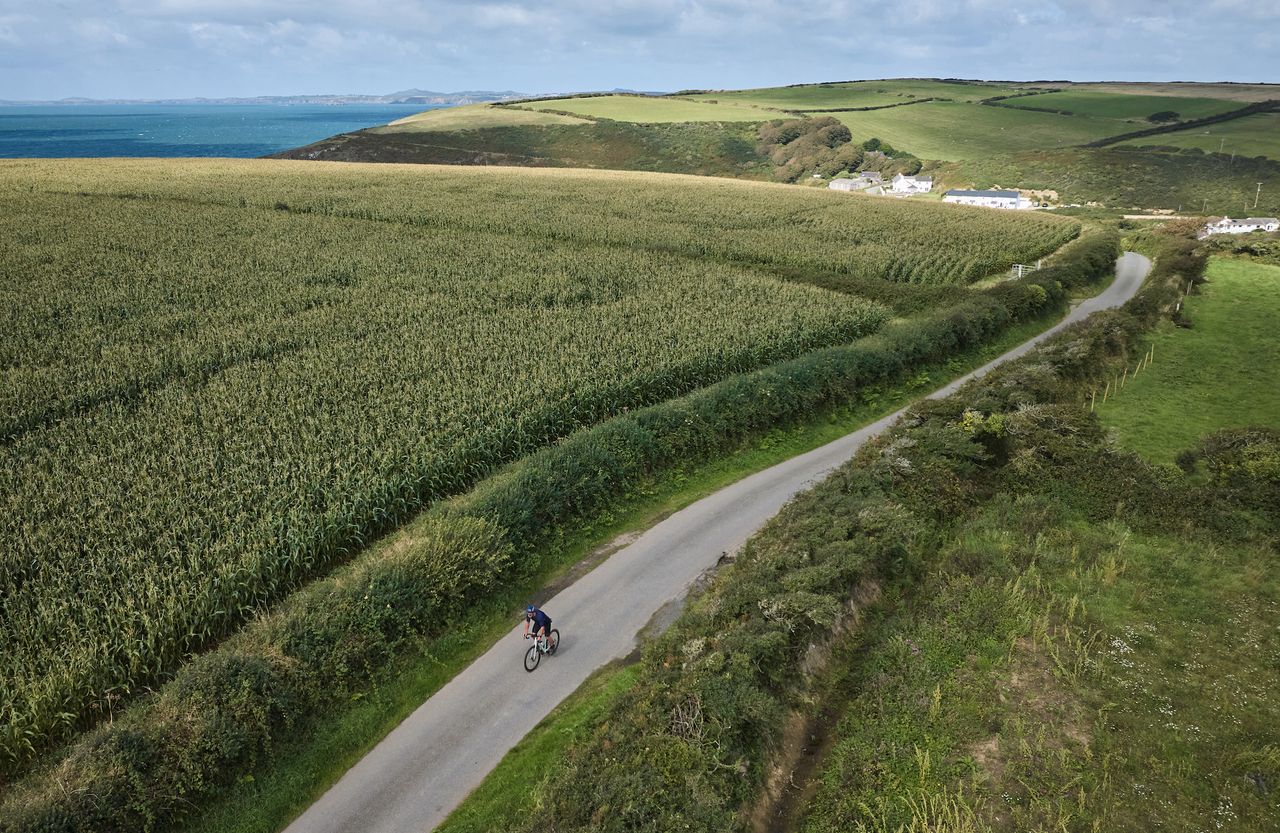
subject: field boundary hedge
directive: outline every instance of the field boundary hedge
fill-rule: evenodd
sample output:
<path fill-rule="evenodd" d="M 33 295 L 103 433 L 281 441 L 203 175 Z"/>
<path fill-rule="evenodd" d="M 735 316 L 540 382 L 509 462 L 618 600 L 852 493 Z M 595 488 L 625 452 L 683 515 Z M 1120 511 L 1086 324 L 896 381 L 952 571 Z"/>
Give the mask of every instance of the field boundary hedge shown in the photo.
<path fill-rule="evenodd" d="M 1221 519 L 1217 505 L 1194 506 L 1194 491 L 1173 479 L 1151 478 L 1151 470 L 1134 456 L 1108 450 L 1099 424 L 1079 402 L 1078 393 L 1134 348 L 1138 340 L 1201 275 L 1205 262 L 1187 249 L 1168 251 L 1140 294 L 1119 310 L 1099 313 L 944 400 L 923 402 L 816 489 L 802 496 L 745 546 L 734 565 L 662 636 L 646 648 L 638 681 L 603 716 L 590 740 L 570 748 L 565 765 L 550 775 L 535 798 L 537 809 L 520 830 L 603 831 L 688 829 L 711 830 L 751 829 L 752 813 L 774 773 L 770 767 L 792 715 L 812 712 L 815 693 L 807 688 L 822 664 L 823 646 L 866 605 L 859 589 L 892 582 L 917 583 L 946 531 L 1003 486 L 1053 483 L 1089 472 L 1088 482 L 1102 481 L 1088 508 L 1100 518 L 1113 517 L 1121 504 L 1125 518 L 1160 523 L 1162 506 L 1188 504 L 1200 523 L 1234 523 L 1244 515 Z M 1228 500 L 1247 515 L 1257 479 Z M 1274 448 L 1279 435 L 1246 440 Z"/>
<path fill-rule="evenodd" d="M 1273 99 L 1248 105 L 1238 109 L 1202 118 L 1176 122 L 1167 125 L 1129 132 L 1096 140 L 1079 146 L 1086 148 L 1098 148 L 1133 139 L 1182 131 L 1187 129 L 1221 123 L 1265 112 L 1280 112 L 1280 100 Z"/>
<path fill-rule="evenodd" d="M 156 694 L 71 744 L 61 758 L 14 787 L 0 811 L 0 831 L 158 830 L 168 828 L 202 799 L 268 757 L 274 744 L 306 723 L 309 716 L 347 700 L 364 687 L 409 643 L 434 636 L 480 597 L 514 577 L 537 572 L 527 555 L 562 526 L 601 510 L 645 476 L 677 464 L 708 459 L 767 429 L 806 418 L 819 410 L 856 401 L 864 387 L 897 377 L 913 367 L 987 341 L 1015 321 L 1034 318 L 1062 305 L 1070 289 L 1090 282 L 1111 270 L 1117 250 L 1116 236 L 1096 233 L 1071 242 L 1054 266 L 978 293 L 968 302 L 920 319 L 901 321 L 850 345 L 823 349 L 585 429 L 500 471 L 464 496 L 429 510 L 411 545 L 380 550 L 307 587 L 215 649 L 187 664 Z"/>

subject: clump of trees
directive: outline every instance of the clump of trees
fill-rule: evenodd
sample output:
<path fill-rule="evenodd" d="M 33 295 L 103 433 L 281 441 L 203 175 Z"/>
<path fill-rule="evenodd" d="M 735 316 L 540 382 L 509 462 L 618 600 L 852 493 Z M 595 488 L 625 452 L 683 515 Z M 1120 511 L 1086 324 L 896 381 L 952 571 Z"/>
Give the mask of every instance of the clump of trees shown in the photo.
<path fill-rule="evenodd" d="M 1181 119 L 1179 112 L 1166 110 L 1157 112 L 1147 116 L 1147 121 L 1157 124 L 1161 124 L 1179 121 Z"/>
<path fill-rule="evenodd" d="M 812 174 L 828 177 L 847 171 L 873 170 L 885 172 L 916 174 L 922 167 L 920 160 L 898 151 L 877 137 L 856 144 L 848 127 L 832 116 L 787 120 L 777 120 L 763 124 L 759 130 L 760 152 L 769 157 L 776 167 L 777 178 L 790 183 Z"/>

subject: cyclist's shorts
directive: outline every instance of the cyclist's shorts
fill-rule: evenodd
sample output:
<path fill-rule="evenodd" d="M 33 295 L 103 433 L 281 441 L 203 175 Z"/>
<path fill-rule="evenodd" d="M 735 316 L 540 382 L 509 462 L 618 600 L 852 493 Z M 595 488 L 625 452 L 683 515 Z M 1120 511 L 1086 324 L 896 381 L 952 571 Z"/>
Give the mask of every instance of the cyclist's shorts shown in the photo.
<path fill-rule="evenodd" d="M 540 625 L 535 622 L 531 631 L 535 635 L 541 634 L 549 635 L 551 628 L 551 621 L 549 617 L 544 624 Z"/>

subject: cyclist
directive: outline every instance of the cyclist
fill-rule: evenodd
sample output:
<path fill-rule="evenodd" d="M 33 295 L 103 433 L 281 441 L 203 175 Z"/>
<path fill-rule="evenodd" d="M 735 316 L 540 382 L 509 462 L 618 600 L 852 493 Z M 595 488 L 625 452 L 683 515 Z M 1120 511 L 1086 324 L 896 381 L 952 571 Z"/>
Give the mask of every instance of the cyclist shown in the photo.
<path fill-rule="evenodd" d="M 541 634 L 544 639 L 549 637 L 552 619 L 544 612 L 531 603 L 526 606 L 525 631 L 524 637 L 528 639 L 532 628 L 532 635 L 536 638 Z"/>

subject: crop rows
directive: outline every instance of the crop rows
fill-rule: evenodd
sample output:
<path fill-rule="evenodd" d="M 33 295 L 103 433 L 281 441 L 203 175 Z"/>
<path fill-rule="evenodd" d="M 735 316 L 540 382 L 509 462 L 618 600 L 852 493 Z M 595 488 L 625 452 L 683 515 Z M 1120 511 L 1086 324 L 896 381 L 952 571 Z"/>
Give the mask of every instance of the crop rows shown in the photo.
<path fill-rule="evenodd" d="M 873 332 L 887 313 L 868 301 L 761 276 L 758 264 L 794 263 L 837 233 L 826 195 L 756 188 L 741 192 L 710 182 L 704 202 L 688 196 L 702 184 L 563 174 L 373 170 L 267 163 L 164 163 L 0 165 L 0 295 L 0 411 L 0 757 L 17 761 L 123 693 L 168 673 L 188 655 L 431 499 L 459 491 L 500 464 L 624 409 L 664 400 L 730 375 Z M 1024 246 L 1036 249 L 1074 225 L 1049 223 L 1019 230 Z M 752 235 L 768 229 L 781 251 L 759 254 Z M 979 233 L 990 222 L 984 214 L 964 212 Z M 763 206 L 748 198 L 778 193 L 781 205 Z M 786 210 L 796 221 L 772 232 Z"/>
<path fill-rule="evenodd" d="M 17 187 L 260 207 L 439 228 L 522 235 L 539 240 L 565 240 L 681 253 L 765 265 L 819 269 L 920 284 L 965 283 L 1007 268 L 1013 263 L 1052 252 L 1079 233 L 1076 221 L 1035 212 L 1001 213 L 987 209 L 888 199 L 868 199 L 847 194 L 729 180 L 619 172 L 490 169 L 468 170 L 422 166 L 328 166 L 274 162 L 207 162 L 184 170 L 181 176 L 156 178 L 153 165 L 142 161 L 67 168 L 36 165 L 9 169 L 8 179 Z M 892 259 L 902 264 L 888 277 L 884 265 Z M 271 170 L 271 188 L 261 187 L 265 170 Z"/>

